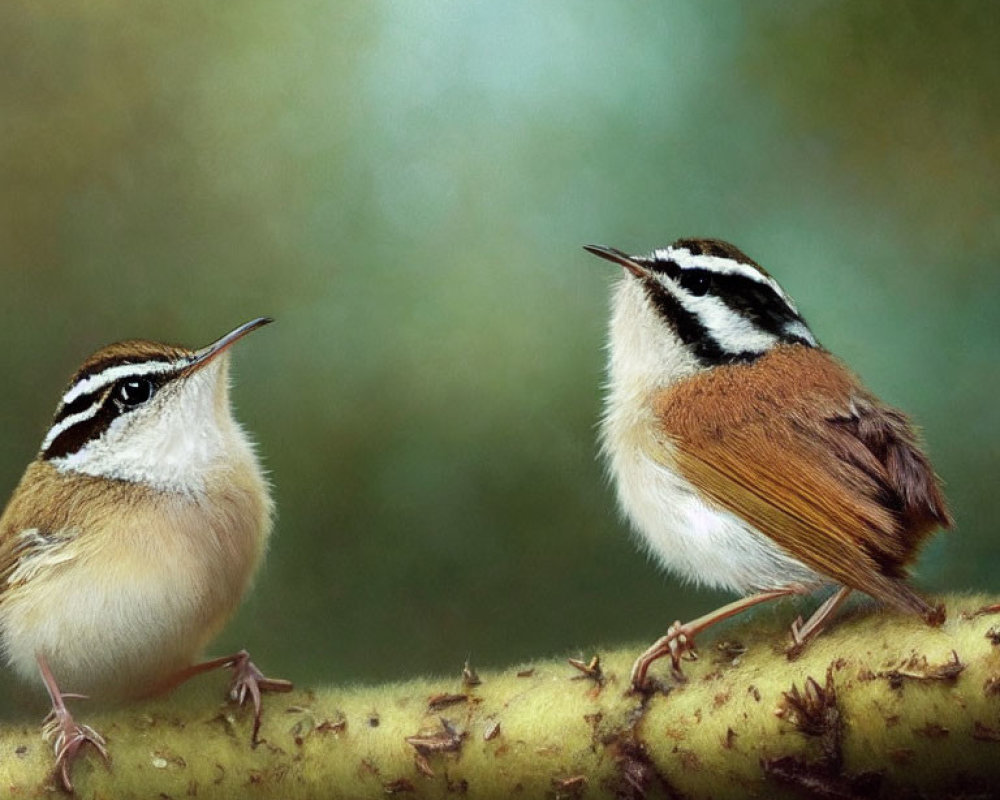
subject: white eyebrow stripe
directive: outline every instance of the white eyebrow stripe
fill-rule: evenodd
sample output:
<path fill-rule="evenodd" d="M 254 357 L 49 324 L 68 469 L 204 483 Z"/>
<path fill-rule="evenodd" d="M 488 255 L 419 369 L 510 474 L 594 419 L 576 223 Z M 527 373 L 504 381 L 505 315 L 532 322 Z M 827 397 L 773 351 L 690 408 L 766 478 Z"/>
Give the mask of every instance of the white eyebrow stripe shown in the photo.
<path fill-rule="evenodd" d="M 80 397 L 94 392 L 124 377 L 167 373 L 186 366 L 191 362 L 191 358 L 185 357 L 172 362 L 152 361 L 117 365 L 90 376 L 76 383 L 66 392 L 61 401 L 63 405 L 68 405 Z"/>
<path fill-rule="evenodd" d="M 818 347 L 818 343 L 813 334 L 803 322 L 797 320 L 787 323 L 784 327 L 785 333 L 791 336 L 800 338 L 807 342 L 814 347 Z"/>
<path fill-rule="evenodd" d="M 686 311 L 696 317 L 708 334 L 725 353 L 734 354 L 746 351 L 757 353 L 764 353 L 778 342 L 778 337 L 763 330 L 741 315 L 733 311 L 723 301 L 709 295 L 699 296 L 690 295 L 681 290 L 673 294 Z"/>
<path fill-rule="evenodd" d="M 731 258 L 707 255 L 694 255 L 686 248 L 669 248 L 653 250 L 652 257 L 657 260 L 671 260 L 682 269 L 700 268 L 721 274 L 739 275 L 768 286 L 798 315 L 798 310 L 794 303 L 775 280 L 764 275 L 750 264 L 739 262 Z"/>
<path fill-rule="evenodd" d="M 85 410 L 69 416 L 65 418 L 51 427 L 43 442 L 41 448 L 41 452 L 46 452 L 55 440 L 66 430 L 72 427 L 78 423 L 94 417 L 103 404 L 96 397 L 94 403 Z"/>

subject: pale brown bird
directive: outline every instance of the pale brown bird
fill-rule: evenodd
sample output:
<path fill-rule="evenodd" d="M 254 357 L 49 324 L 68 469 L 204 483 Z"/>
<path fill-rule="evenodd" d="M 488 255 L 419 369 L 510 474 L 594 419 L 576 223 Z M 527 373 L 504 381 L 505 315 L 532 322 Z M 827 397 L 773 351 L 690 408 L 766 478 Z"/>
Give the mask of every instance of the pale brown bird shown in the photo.
<path fill-rule="evenodd" d="M 8 664 L 25 681 L 43 681 L 53 704 L 45 734 L 54 741 L 57 771 L 64 787 L 71 792 L 70 767 L 81 748 L 89 743 L 107 760 L 105 741 L 95 730 L 75 722 L 64 701 L 66 688 L 105 700 L 122 701 L 153 695 L 206 670 L 225 666 L 233 669 L 231 696 L 241 704 L 249 696 L 254 704 L 253 741 L 260 725 L 260 690 L 290 690 L 290 683 L 265 679 L 244 652 L 196 665 L 202 650 L 235 611 L 263 557 L 271 527 L 272 503 L 268 486 L 248 436 L 232 416 L 229 395 L 229 347 L 270 320 L 262 317 L 243 325 L 207 347 L 196 351 L 148 341 L 125 341 L 100 349 L 80 367 L 63 395 L 37 458 L 29 465 L 0 519 L 0 644 Z"/>

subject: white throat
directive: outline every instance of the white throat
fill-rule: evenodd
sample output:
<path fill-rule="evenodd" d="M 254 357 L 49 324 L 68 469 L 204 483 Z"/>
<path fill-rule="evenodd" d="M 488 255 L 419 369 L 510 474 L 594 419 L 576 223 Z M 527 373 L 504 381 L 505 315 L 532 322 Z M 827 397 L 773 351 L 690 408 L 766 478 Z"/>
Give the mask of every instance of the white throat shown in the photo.
<path fill-rule="evenodd" d="M 699 371 L 699 365 L 693 353 L 681 343 L 674 332 L 652 309 L 645 296 L 645 290 L 637 280 L 623 274 L 613 289 L 612 310 L 609 331 L 609 401 L 612 405 L 618 400 L 634 401 L 643 398 Z"/>
<path fill-rule="evenodd" d="M 645 297 L 645 290 L 638 281 L 622 275 L 613 290 L 608 346 L 609 354 L 607 393 L 600 429 L 601 448 L 615 472 L 615 462 L 623 451 L 634 452 L 645 449 L 650 437 L 655 435 L 656 427 L 652 399 L 655 393 L 700 370 L 696 359 L 650 307 Z"/>
<path fill-rule="evenodd" d="M 100 438 L 88 443 L 76 453 L 50 461 L 57 469 L 143 484 L 158 490 L 196 495 L 204 493 L 211 478 L 234 464 L 254 459 L 252 447 L 246 435 L 230 413 L 228 395 L 228 358 L 223 356 L 185 379 L 158 403 L 117 418 Z"/>

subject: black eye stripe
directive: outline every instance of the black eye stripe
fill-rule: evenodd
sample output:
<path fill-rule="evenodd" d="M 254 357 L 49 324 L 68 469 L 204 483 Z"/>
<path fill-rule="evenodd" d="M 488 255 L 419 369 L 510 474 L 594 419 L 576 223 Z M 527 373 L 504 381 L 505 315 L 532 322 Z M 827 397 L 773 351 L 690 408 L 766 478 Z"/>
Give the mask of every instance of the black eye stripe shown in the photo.
<path fill-rule="evenodd" d="M 802 318 L 772 286 L 745 275 L 727 273 L 696 267 L 681 269 L 672 261 L 650 259 L 643 265 L 659 274 L 665 274 L 689 296 L 710 295 L 761 330 L 774 336 L 778 342 L 815 346 L 815 341 L 801 335 L 802 328 L 808 330 Z M 764 354 L 748 350 L 730 351 L 716 339 L 710 326 L 700 314 L 684 306 L 683 295 L 676 296 L 654 276 L 644 280 L 647 295 L 661 317 L 666 321 L 703 365 L 715 365 L 751 362 Z M 668 271 L 676 270 L 677 278 L 672 277 Z M 655 270 L 654 263 L 661 268 Z"/>
<path fill-rule="evenodd" d="M 94 415 L 72 425 L 57 436 L 42 454 L 42 458 L 46 460 L 65 457 L 80 450 L 85 444 L 94 439 L 99 438 L 120 413 L 114 402 L 110 402 L 110 387 L 105 387 L 103 396 L 99 399 L 93 397 L 91 405 L 98 403 L 99 407 Z"/>
<path fill-rule="evenodd" d="M 653 279 L 646 279 L 645 286 L 647 295 L 656 308 L 660 316 L 668 322 L 682 341 L 692 349 L 699 362 L 706 365 L 714 365 L 752 362 L 763 354 L 748 351 L 732 352 L 723 349 L 697 315 L 684 308 L 680 301 Z"/>
<path fill-rule="evenodd" d="M 702 296 L 709 292 L 713 287 L 714 281 L 713 273 L 704 269 L 690 268 L 682 271 L 679 277 L 678 282 L 682 289 L 696 296 Z"/>
<path fill-rule="evenodd" d="M 731 309 L 748 319 L 763 330 L 774 335 L 783 340 L 788 338 L 786 329 L 789 324 L 795 322 L 804 323 L 799 314 L 770 286 L 743 275 L 725 274 L 716 274 L 714 278 L 713 293 Z"/>
<path fill-rule="evenodd" d="M 674 260 L 649 258 L 650 259 L 636 259 L 637 262 L 651 270 L 653 272 L 659 274 L 664 274 L 672 280 L 677 280 L 681 272 L 680 266 Z"/>
<path fill-rule="evenodd" d="M 665 274 L 673 280 L 685 291 L 696 296 L 711 294 L 719 299 L 732 309 L 758 325 L 768 332 L 782 337 L 788 322 L 801 322 L 801 318 L 777 292 L 769 285 L 745 275 L 719 272 L 701 267 L 680 268 L 675 262 L 667 260 L 650 260 L 645 264 L 656 273 Z"/>
<path fill-rule="evenodd" d="M 131 403 L 124 402 L 120 395 L 121 387 L 130 381 L 148 382 L 150 390 L 147 401 L 164 385 L 175 377 L 176 373 L 147 376 L 126 377 L 78 398 L 60 408 L 53 422 L 54 427 L 72 415 L 80 413 L 97 406 L 95 413 L 69 426 L 58 435 L 40 455 L 46 460 L 66 457 L 77 452 L 88 443 L 103 436 L 115 419 L 136 409 L 146 401 Z"/>
<path fill-rule="evenodd" d="M 114 382 L 101 385 L 91 391 L 77 397 L 70 403 L 60 405 L 53 419 L 53 424 L 57 423 L 70 416 L 78 413 L 90 407 L 96 398 L 118 387 L 129 380 L 147 380 L 152 384 L 154 392 L 177 373 L 166 373 L 132 377 L 126 376 Z M 133 362 L 128 360 L 110 360 L 101 364 L 95 369 L 80 374 L 69 388 L 71 389 L 93 375 L 98 374 L 112 367 L 125 365 Z"/>
<path fill-rule="evenodd" d="M 70 416 L 81 412 L 90 407 L 93 403 L 97 401 L 99 395 L 106 392 L 108 387 L 104 387 L 95 391 L 78 397 L 70 403 L 61 406 L 54 417 L 53 424 L 60 422 Z"/>

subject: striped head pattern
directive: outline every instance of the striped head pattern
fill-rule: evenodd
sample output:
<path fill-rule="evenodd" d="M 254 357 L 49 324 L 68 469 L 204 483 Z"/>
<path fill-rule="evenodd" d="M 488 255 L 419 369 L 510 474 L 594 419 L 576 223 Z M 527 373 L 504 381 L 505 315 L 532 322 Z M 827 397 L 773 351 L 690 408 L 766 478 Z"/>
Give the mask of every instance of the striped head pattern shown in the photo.
<path fill-rule="evenodd" d="M 181 375 L 192 363 L 194 352 L 180 348 L 149 341 L 131 340 L 116 343 L 103 348 L 87 359 L 74 376 L 61 400 L 41 448 L 41 458 L 48 460 L 64 459 L 77 453 L 88 443 L 102 438 L 115 420 L 150 402 L 167 383 Z"/>
<path fill-rule="evenodd" d="M 144 340 L 132 340 L 115 343 L 99 350 L 84 362 L 64 392 L 38 456 L 62 471 L 71 471 L 123 480 L 139 481 L 174 489 L 175 478 L 182 481 L 185 469 L 219 457 L 219 450 L 233 427 L 228 401 L 227 349 L 244 335 L 271 321 L 262 317 L 244 324 L 205 348 L 195 350 Z"/>
<path fill-rule="evenodd" d="M 610 247 L 586 246 L 589 252 L 624 267 L 626 274 L 617 299 L 619 316 L 651 316 L 670 331 L 689 356 L 686 362 L 700 369 L 726 364 L 751 362 L 779 344 L 795 344 L 818 348 L 818 343 L 791 299 L 774 279 L 758 264 L 733 245 L 715 239 L 680 239 L 670 246 L 642 256 L 631 256 Z"/>

